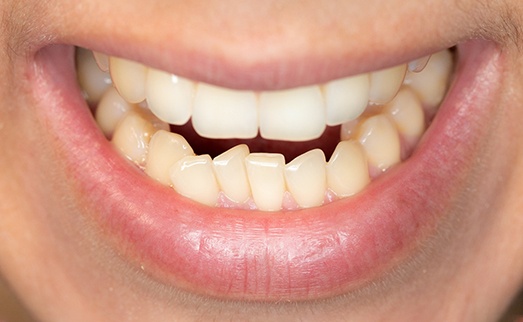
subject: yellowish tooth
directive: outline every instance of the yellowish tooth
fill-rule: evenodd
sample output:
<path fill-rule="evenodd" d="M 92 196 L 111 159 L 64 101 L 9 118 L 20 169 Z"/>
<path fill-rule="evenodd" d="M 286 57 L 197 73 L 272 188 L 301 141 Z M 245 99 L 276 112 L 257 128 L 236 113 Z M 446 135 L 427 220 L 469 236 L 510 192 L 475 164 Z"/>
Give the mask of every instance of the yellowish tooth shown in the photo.
<path fill-rule="evenodd" d="M 127 101 L 131 103 L 137 103 L 142 102 L 145 98 L 145 83 L 147 68 L 142 64 L 132 61 L 115 57 L 110 57 L 110 71 L 111 77 L 120 95 Z"/>
<path fill-rule="evenodd" d="M 174 164 L 170 170 L 170 176 L 173 187 L 178 193 L 200 203 L 210 206 L 216 206 L 218 199 L 220 190 L 213 171 L 212 160 L 209 155 L 201 155 L 199 156 L 186 156 Z"/>
<path fill-rule="evenodd" d="M 87 102 L 91 104 L 96 104 L 108 88 L 111 87 L 112 81 L 109 73 L 104 72 L 97 68 L 96 62 L 92 54 L 92 52 L 78 47 L 76 54 L 77 68 L 77 75 L 79 84 L 85 94 Z"/>
<path fill-rule="evenodd" d="M 170 171 L 171 167 L 178 161 L 184 157 L 194 155 L 193 150 L 185 138 L 180 135 L 162 130 L 160 130 L 152 136 L 149 146 L 145 168 L 145 172 L 151 177 L 165 185 L 171 185 Z"/>
<path fill-rule="evenodd" d="M 350 196 L 357 193 L 363 189 L 370 181 L 368 166 L 365 153 L 359 143 L 353 140 L 339 142 L 326 167 L 328 188 L 340 198 Z"/>
<path fill-rule="evenodd" d="M 106 55 L 98 52 L 93 51 L 93 55 L 97 64 L 97 65 L 101 71 L 106 72 L 110 71 L 109 70 L 109 56 Z"/>
<path fill-rule="evenodd" d="M 114 87 L 109 87 L 100 99 L 95 112 L 95 118 L 98 125 L 107 138 L 111 138 L 118 123 L 129 111 L 133 110 L 133 106 L 122 98 Z"/>
<path fill-rule="evenodd" d="M 322 150 L 318 149 L 314 149 L 299 156 L 285 166 L 285 177 L 288 190 L 292 195 L 300 207 L 305 208 L 313 207 L 322 205 L 324 200 L 326 188 L 326 165 L 325 156 Z"/>
<path fill-rule="evenodd" d="M 387 103 L 393 99 L 399 90 L 404 80 L 407 68 L 406 64 L 370 73 L 371 82 L 370 83 L 369 102 L 381 105 Z"/>
<path fill-rule="evenodd" d="M 369 73 L 355 76 L 329 82 L 323 87 L 326 103 L 326 121 L 327 125 L 332 126 L 341 124 L 347 122 L 356 118 L 364 111 L 369 99 L 370 82 Z"/>
<path fill-rule="evenodd" d="M 266 211 L 277 211 L 281 209 L 285 190 L 284 168 L 285 164 L 284 156 L 280 154 L 262 153 L 250 153 L 245 159 L 246 168 L 251 188 L 254 201 L 258 209 Z"/>
<path fill-rule="evenodd" d="M 249 154 L 249 149 L 247 145 L 242 144 L 234 147 L 214 158 L 213 163 L 216 176 L 222 191 L 229 199 L 236 203 L 240 204 L 245 202 L 251 197 L 251 190 L 247 176 L 245 165 L 245 159 Z"/>
<path fill-rule="evenodd" d="M 412 90 L 408 88 L 403 88 L 398 94 L 394 100 L 385 106 L 383 112 L 389 115 L 394 121 L 401 135 L 411 143 L 415 143 L 419 140 L 425 129 L 424 112 L 420 100 Z"/>
<path fill-rule="evenodd" d="M 360 121 L 360 119 L 356 119 L 342 124 L 340 128 L 340 139 L 341 141 L 348 140 L 354 137 L 357 130 L 358 125 Z"/>

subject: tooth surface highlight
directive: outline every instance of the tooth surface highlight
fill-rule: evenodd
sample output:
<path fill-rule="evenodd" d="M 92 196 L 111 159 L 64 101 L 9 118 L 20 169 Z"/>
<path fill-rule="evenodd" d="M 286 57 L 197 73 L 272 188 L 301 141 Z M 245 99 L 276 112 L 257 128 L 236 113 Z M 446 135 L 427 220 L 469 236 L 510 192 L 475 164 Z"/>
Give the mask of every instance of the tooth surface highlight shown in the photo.
<path fill-rule="evenodd" d="M 326 188 L 326 165 L 325 156 L 322 150 L 318 149 L 314 149 L 299 156 L 285 166 L 285 177 L 288 190 L 292 195 L 300 207 L 305 208 L 318 206 L 323 204 Z"/>
<path fill-rule="evenodd" d="M 370 73 L 370 84 L 369 101 L 372 103 L 381 105 L 387 103 L 393 99 L 399 90 L 404 80 L 407 68 L 406 64 Z"/>
<path fill-rule="evenodd" d="M 276 211 L 281 209 L 285 190 L 284 168 L 285 164 L 285 160 L 282 154 L 260 153 L 250 153 L 245 159 L 246 168 L 253 198 L 258 208 L 265 211 Z"/>
<path fill-rule="evenodd" d="M 237 203 L 243 203 L 249 199 L 251 195 L 251 189 L 249 183 L 245 166 L 245 159 L 249 154 L 249 149 L 245 143 L 234 147 L 214 158 L 213 163 L 216 176 L 219 185 L 224 194 L 231 200 Z"/>
<path fill-rule="evenodd" d="M 266 139 L 294 141 L 305 141 L 314 139 L 320 137 L 326 127 L 325 122 L 325 108 L 322 94 L 318 86 L 312 86 L 274 92 L 262 92 L 259 99 L 260 131 L 260 135 Z"/>
<path fill-rule="evenodd" d="M 122 98 L 114 87 L 109 87 L 100 99 L 95 112 L 95 118 L 98 125 L 107 138 L 111 138 L 118 123 L 129 111 L 133 110 L 133 106 Z"/>
<path fill-rule="evenodd" d="M 350 196 L 357 193 L 363 189 L 370 181 L 366 156 L 362 148 L 359 143 L 353 140 L 339 142 L 326 167 L 326 171 L 328 188 L 340 198 Z"/>
<path fill-rule="evenodd" d="M 112 81 L 109 74 L 100 70 L 97 66 L 94 57 L 90 51 L 84 49 L 78 48 L 76 54 L 77 72 L 77 76 L 79 84 L 85 94 L 87 102 L 91 104 L 96 104 L 108 88 L 111 87 Z"/>
<path fill-rule="evenodd" d="M 359 127 L 358 140 L 365 150 L 369 163 L 382 171 L 384 171 L 390 167 L 400 162 L 400 140 L 398 132 L 393 124 L 386 115 L 375 115 L 365 120 Z"/>
<path fill-rule="evenodd" d="M 258 118 L 257 101 L 255 93 L 251 91 L 238 91 L 200 83 L 198 86 L 195 98 L 192 119 L 193 126 L 196 132 L 201 136 L 209 138 L 255 138 L 258 132 Z"/>
<path fill-rule="evenodd" d="M 409 72 L 417 73 L 422 71 L 425 68 L 429 61 L 431 57 L 431 55 L 427 55 L 427 56 L 417 59 L 408 63 L 408 68 Z"/>
<path fill-rule="evenodd" d="M 145 98 L 145 81 L 147 69 L 144 65 L 133 61 L 115 57 L 110 57 L 110 73 L 113 81 L 120 95 L 127 101 L 131 103 L 137 103 L 142 102 Z"/>
<path fill-rule="evenodd" d="M 356 76 L 328 82 L 324 87 L 324 91 L 326 103 L 326 123 L 330 126 L 338 125 L 357 118 L 365 109 L 368 103 L 370 87 L 370 79 L 368 73 Z"/>
<path fill-rule="evenodd" d="M 394 120 L 399 132 L 404 138 L 413 143 L 417 142 L 425 130 L 425 117 L 421 102 L 415 93 L 413 93 L 411 89 L 403 88 L 397 95 L 394 100 L 389 103 L 384 107 L 383 111 L 389 115 Z"/>

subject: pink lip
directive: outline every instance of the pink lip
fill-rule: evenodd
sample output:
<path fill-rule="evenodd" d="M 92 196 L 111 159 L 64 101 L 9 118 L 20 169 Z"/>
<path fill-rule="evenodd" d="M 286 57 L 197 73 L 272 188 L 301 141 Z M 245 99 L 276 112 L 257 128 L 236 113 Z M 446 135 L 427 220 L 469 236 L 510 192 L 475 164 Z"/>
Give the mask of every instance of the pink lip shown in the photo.
<path fill-rule="evenodd" d="M 118 155 L 97 128 L 73 81 L 72 48 L 68 46 L 50 46 L 40 51 L 36 57 L 36 68 L 30 71 L 35 96 L 42 102 L 35 110 L 60 142 L 56 147 L 65 159 L 66 169 L 79 194 L 84 195 L 89 220 L 97 223 L 108 242 L 123 253 L 130 262 L 142 267 L 149 276 L 164 283 L 195 293 L 223 298 L 249 300 L 302 300 L 333 296 L 359 288 L 386 273 L 416 253 L 420 241 L 436 232 L 439 223 L 444 221 L 455 192 L 463 186 L 476 155 L 478 144 L 487 133 L 488 118 L 495 106 L 495 97 L 499 87 L 501 57 L 494 44 L 476 41 L 461 45 L 457 78 L 440 111 L 415 153 L 409 160 L 373 182 L 359 195 L 318 208 L 292 212 L 269 213 L 210 208 L 195 203 L 156 183 Z"/>

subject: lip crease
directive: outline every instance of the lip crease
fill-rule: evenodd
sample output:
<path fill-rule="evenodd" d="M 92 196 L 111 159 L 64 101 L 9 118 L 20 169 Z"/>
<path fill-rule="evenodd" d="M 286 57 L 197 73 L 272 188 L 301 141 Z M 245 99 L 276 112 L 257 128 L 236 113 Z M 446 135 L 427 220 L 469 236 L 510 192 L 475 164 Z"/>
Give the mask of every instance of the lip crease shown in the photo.
<path fill-rule="evenodd" d="M 57 45 L 45 47 L 38 52 L 29 75 L 37 107 L 35 112 L 47 125 L 75 191 L 86 205 L 85 217 L 99 227 L 105 241 L 121 252 L 131 264 L 141 268 L 149 277 L 176 288 L 212 297 L 251 301 L 305 300 L 329 297 L 356 290 L 393 269 L 420 251 L 420 241 L 436 233 L 439 224 L 445 220 L 447 211 L 455 201 L 454 195 L 464 186 L 483 137 L 487 134 L 487 125 L 500 85 L 502 57 L 495 44 L 485 41 L 470 41 L 459 46 L 459 60 L 454 82 L 434 121 L 411 157 L 374 181 L 358 195 L 320 207 L 290 212 L 265 212 L 206 207 L 185 198 L 152 180 L 118 154 L 97 128 L 74 80 L 73 46 Z"/>

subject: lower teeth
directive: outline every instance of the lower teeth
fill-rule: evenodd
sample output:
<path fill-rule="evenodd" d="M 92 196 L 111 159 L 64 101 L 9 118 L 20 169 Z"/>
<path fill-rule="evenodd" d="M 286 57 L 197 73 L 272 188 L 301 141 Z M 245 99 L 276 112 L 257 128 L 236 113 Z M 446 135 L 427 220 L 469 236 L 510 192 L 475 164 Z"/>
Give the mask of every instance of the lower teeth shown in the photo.
<path fill-rule="evenodd" d="M 419 63 L 415 72 L 408 71 L 399 91 L 381 84 L 382 89 L 371 88 L 369 95 L 373 102 L 354 119 L 340 125 L 340 140 L 327 163 L 323 150 L 314 147 L 286 164 L 284 154 L 276 153 L 250 153 L 248 145 L 243 144 L 234 146 L 213 159 L 207 154 L 197 155 L 183 136 L 169 131 L 170 125 L 156 117 L 147 106 L 149 100 L 136 104 L 128 103 L 111 84 L 111 79 L 105 65 L 103 71 L 97 69 L 93 56 L 85 50 L 77 49 L 77 66 L 79 81 L 90 104 L 95 106 L 95 119 L 105 135 L 124 156 L 143 169 L 147 175 L 164 185 L 172 187 L 180 194 L 208 206 L 229 207 L 272 211 L 316 207 L 337 199 L 351 196 L 361 191 L 371 180 L 407 158 L 411 154 L 444 96 L 452 70 L 452 55 L 448 50 L 435 54 L 420 73 Z M 343 80 L 322 85 L 323 94 L 335 86 Z M 392 91 L 396 94 L 393 100 L 387 99 L 383 92 Z M 379 72 L 375 72 L 370 77 L 380 78 Z M 267 142 L 260 138 L 250 142 Z M 387 71 L 393 73 L 402 68 L 398 68 Z M 289 133 L 294 142 L 293 133 Z"/>

